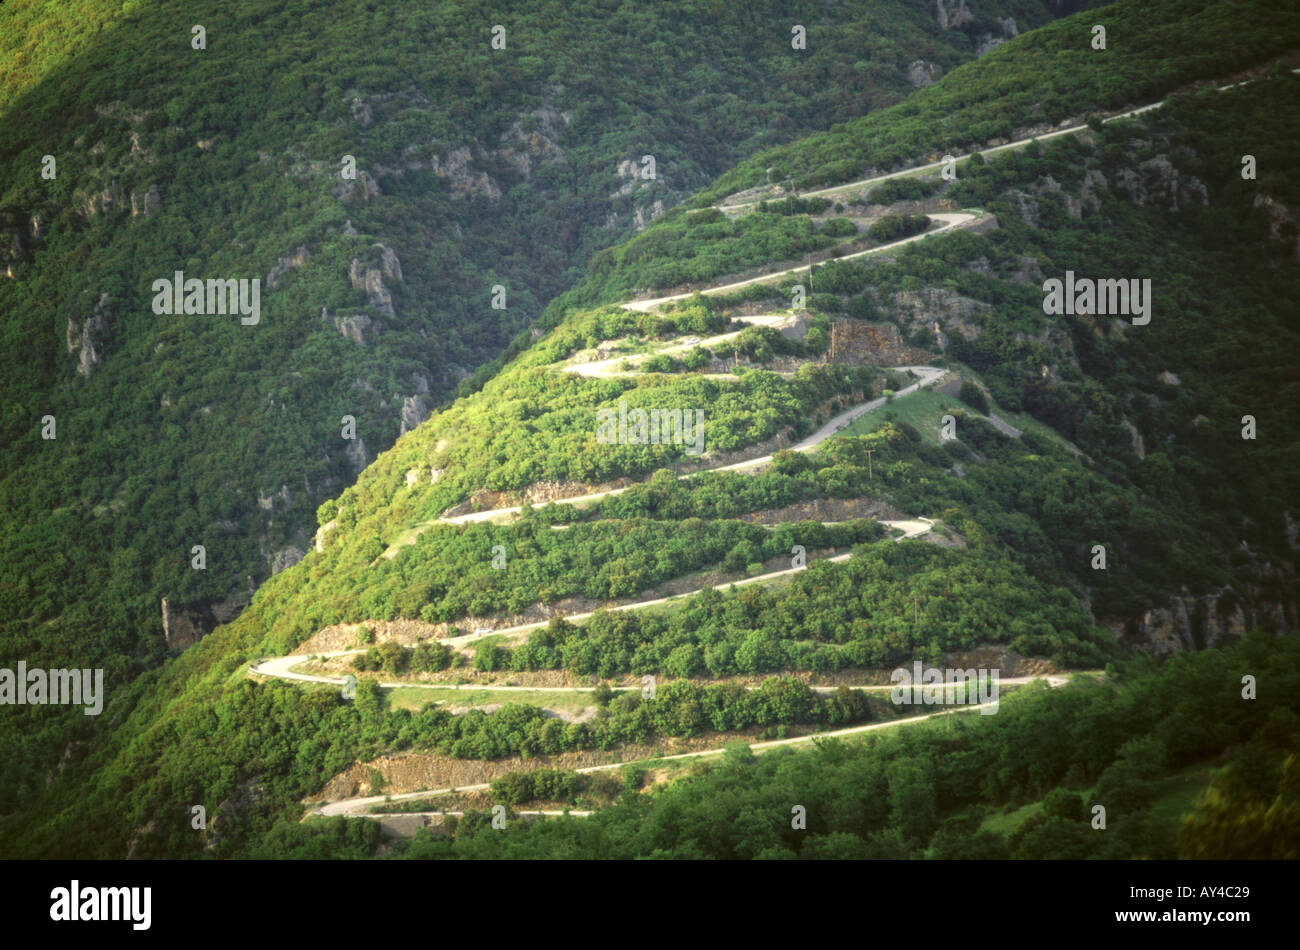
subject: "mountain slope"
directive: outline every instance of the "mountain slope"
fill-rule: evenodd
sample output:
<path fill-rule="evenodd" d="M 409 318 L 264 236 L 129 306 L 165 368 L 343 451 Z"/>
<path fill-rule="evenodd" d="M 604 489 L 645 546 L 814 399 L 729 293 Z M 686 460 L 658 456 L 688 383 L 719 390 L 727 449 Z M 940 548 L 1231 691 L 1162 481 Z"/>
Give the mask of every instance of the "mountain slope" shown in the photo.
<path fill-rule="evenodd" d="M 737 159 L 769 141 L 895 101 L 908 91 L 907 62 L 924 57 L 946 70 L 974 54 L 970 32 L 1008 15 L 1036 24 L 1053 15 L 1042 4 L 998 1 L 961 28 L 942 28 L 933 14 L 893 3 L 820 16 L 806 51 L 791 50 L 777 7 L 700 6 L 670 13 L 608 3 L 524 5 L 503 15 L 507 48 L 492 49 L 491 19 L 471 5 L 240 4 L 77 4 L 84 32 L 47 22 L 39 5 L 5 4 L 0 27 L 5 64 L 2 221 L 9 278 L 0 282 L 9 399 L 3 416 L 7 634 L 27 656 L 80 651 L 84 659 L 162 651 L 161 596 L 179 605 L 246 593 L 307 548 L 313 510 L 528 325 L 593 252 L 693 192 Z M 179 271 L 190 277 L 262 279 L 261 322 L 153 313 L 154 281 Z M 875 53 L 865 84 L 852 67 L 868 38 Z M 205 570 L 189 569 L 195 543 L 209 551 Z M 55 441 L 40 438 L 45 415 L 58 420 Z M 655 157 L 656 178 L 641 179 L 645 154 Z M 204 49 L 193 49 L 192 24 L 204 26 Z M 355 439 L 342 437 L 345 414 L 356 419 Z M 40 177 L 46 154 L 55 158 L 54 179 Z M 47 557 L 50 547 L 78 552 L 68 561 Z M 851 75 L 860 95 L 835 93 Z"/>
<path fill-rule="evenodd" d="M 395 749 L 433 749 L 450 758 L 484 759 L 524 749 L 512 736 L 546 728 L 534 713 L 405 715 L 367 686 L 352 707 L 331 691 L 245 681 L 246 660 L 293 649 L 340 622 L 409 621 L 392 639 L 452 633 L 440 624 L 494 622 L 528 608 L 631 597 L 710 569 L 737 578 L 801 545 L 813 556 L 860 544 L 846 565 L 817 565 L 786 587 L 695 598 L 684 613 L 597 615 L 580 635 L 560 624 L 524 644 L 481 644 L 475 670 L 627 677 L 653 671 L 715 679 L 773 672 L 867 672 L 917 654 L 930 658 L 991 643 L 1067 665 L 1096 664 L 1118 651 L 1116 636 L 1185 585 L 1198 597 L 1231 587 L 1245 626 L 1294 627 L 1294 558 L 1284 508 L 1295 495 L 1295 444 L 1263 440 L 1203 477 L 1233 442 L 1239 412 L 1291 392 L 1255 340 L 1295 352 L 1293 234 L 1283 225 L 1297 198 L 1277 172 L 1296 137 L 1295 78 L 1280 75 L 1224 94 L 1209 91 L 1093 133 L 962 166 L 955 184 L 931 183 L 915 195 L 847 196 L 838 205 L 759 208 L 733 222 L 720 212 L 671 216 L 594 264 L 591 279 L 555 303 L 543 325 L 556 327 L 483 387 L 407 435 L 320 513 L 322 550 L 266 583 L 245 616 L 115 701 L 116 736 L 69 762 L 38 831 L 16 848 L 63 854 L 76 827 L 79 853 L 193 854 L 210 842 L 223 854 L 240 854 L 350 764 Z M 657 316 L 613 306 L 625 289 L 671 290 L 685 249 L 704 265 L 688 276 L 723 284 L 728 274 L 757 263 L 853 249 L 941 205 L 991 212 L 998 228 L 939 235 L 903 249 L 817 267 L 802 340 L 758 326 L 690 361 L 653 353 L 658 343 L 729 330 L 728 319 L 786 310 L 797 277 L 722 298 L 696 298 Z M 676 467 L 680 474 L 791 445 L 839 410 L 906 381 L 875 366 L 908 354 L 951 365 L 973 389 L 906 395 L 810 455 L 777 451 L 766 471 L 676 478 L 669 471 L 585 510 L 558 506 L 500 525 L 438 523 L 457 506 L 506 507 L 526 488 L 539 501 Z M 1070 270 L 1101 276 L 1149 275 L 1156 286 L 1152 326 L 1119 328 L 1102 319 L 1043 318 L 1041 277 Z M 622 401 L 648 409 L 705 410 L 707 457 L 698 462 L 679 444 L 610 446 L 596 439 L 595 411 Z M 820 526 L 799 507 L 857 501 L 896 510 L 939 519 L 946 544 L 881 542 L 865 521 Z M 607 342 L 651 358 L 615 377 L 583 377 L 560 366 Z M 205 842 L 181 826 L 182 801 L 224 802 L 221 841 Z M 1225 312 L 1240 339 L 1221 339 L 1222 366 L 1201 367 L 1196 348 Z M 1237 140 L 1261 127 L 1251 144 L 1265 174 L 1242 183 Z M 93 774 L 93 818 L 81 818 L 64 796 Z M 1092 544 L 1106 545 L 1115 569 L 1099 576 L 1089 568 Z M 935 438 L 942 414 L 956 417 L 957 445 Z M 583 748 L 593 734 L 564 730 L 556 748 Z M 817 704 L 778 721 L 798 725 L 831 709 Z M 693 698 L 685 686 L 670 695 L 675 712 Z M 476 745 L 500 723 L 502 747 Z M 212 751 L 195 760 L 196 736 L 210 736 Z M 863 327 L 884 345 L 853 346 Z M 1156 453 L 1127 438 L 1126 420 Z M 678 736 L 675 719 L 650 733 Z M 1176 492 L 1196 475 L 1197 497 Z"/>
<path fill-rule="evenodd" d="M 552 297 L 573 283 L 592 252 L 638 229 L 753 150 L 899 100 L 913 89 L 908 66 L 923 59 L 934 76 L 970 59 L 1019 23 L 1026 30 L 1080 4 L 988 0 L 973 19 L 942 25 L 935 10 L 896 3 L 847 5 L 809 18 L 807 50 L 793 50 L 783 5 L 695 4 L 672 9 L 606 2 L 513 4 L 493 17 L 476 4 L 309 3 L 9 2 L 0 7 L 0 305 L 5 404 L 1 413 L 0 650 L 35 666 L 102 666 L 113 691 L 240 611 L 257 585 L 310 550 L 317 505 L 340 492 L 375 457 L 522 335 Z M 54 710 L 4 710 L 23 725 L 4 730 L 14 771 L 2 794 L 5 811 L 38 790 L 88 724 Z M 154 282 L 180 272 L 193 280 L 260 280 L 258 322 L 232 315 L 156 314 Z M 490 45 L 497 22 L 506 28 L 504 50 Z M 643 155 L 655 157 L 656 177 L 643 178 Z"/>

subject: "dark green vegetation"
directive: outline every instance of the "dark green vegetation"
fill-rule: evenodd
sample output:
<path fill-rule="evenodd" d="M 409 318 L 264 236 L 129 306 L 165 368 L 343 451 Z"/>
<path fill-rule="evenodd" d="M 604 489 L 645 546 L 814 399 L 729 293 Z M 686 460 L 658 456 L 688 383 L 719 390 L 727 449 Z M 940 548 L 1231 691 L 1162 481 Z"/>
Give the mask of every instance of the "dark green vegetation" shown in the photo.
<path fill-rule="evenodd" d="M 869 115 L 750 158 L 719 179 L 692 202 L 701 205 L 768 180 L 793 180 L 797 188 L 836 185 L 865 176 L 870 168 L 884 172 L 919 164 L 918 156 L 962 153 L 1019 137 L 1016 132 L 1038 127 L 1053 128 L 1069 117 L 1080 117 L 1092 111 L 1119 111 L 1153 102 L 1184 84 L 1226 77 L 1293 49 L 1300 26 L 1300 11 L 1288 0 L 1257 0 L 1248 3 L 1164 0 L 1158 4 L 1115 3 L 1096 15 L 1071 17 L 1035 31 L 1032 36 L 998 47 L 977 61 L 953 71 L 944 81 L 918 91 L 894 111 Z M 1100 23 L 1107 27 L 1107 50 L 1092 49 L 1092 25 Z M 1188 37 L 1216 41 L 1188 43 Z"/>
<path fill-rule="evenodd" d="M 294 648 L 330 622 L 423 617 L 457 619 L 476 609 L 511 609 L 578 593 L 630 597 L 698 570 L 740 571 L 801 546 L 857 544 L 848 564 L 816 564 L 785 586 L 699 597 L 665 615 L 607 614 L 576 630 L 561 625 L 503 653 L 486 646 L 484 664 L 591 671 L 691 670 L 696 676 L 857 668 L 979 644 L 1003 645 L 1072 665 L 1094 665 L 1145 639 L 1137 621 L 1177 593 L 1197 596 L 1187 647 L 1245 626 L 1294 627 L 1295 557 L 1283 513 L 1296 497 L 1296 445 L 1282 420 L 1297 396 L 1294 369 L 1277 356 L 1296 352 L 1293 186 L 1281 177 L 1300 134 L 1295 78 L 1282 76 L 1229 92 L 1190 95 L 1132 123 L 963 167 L 942 197 L 993 211 L 1001 227 L 986 233 L 955 232 L 885 256 L 817 268 L 814 315 L 895 323 L 904 339 L 987 384 L 989 412 L 1026 411 L 1051 429 L 1006 436 L 987 419 L 971 390 L 957 420 L 958 442 L 937 446 L 885 406 L 863 434 L 835 439 L 810 456 L 779 452 L 765 473 L 674 478 L 699 464 L 676 447 L 597 444 L 594 410 L 618 405 L 705 410 L 708 450 L 777 450 L 887 383 L 881 370 L 810 362 L 789 376 L 749 367 L 734 382 L 652 373 L 629 379 L 583 379 L 549 365 L 611 337 L 669 335 L 668 322 L 613 309 L 619 292 L 681 256 L 741 267 L 749 250 L 707 217 L 695 246 L 686 213 L 672 213 L 608 256 L 617 265 L 558 297 L 539 324 L 552 331 L 529 348 L 517 340 L 502 371 L 392 447 L 336 498 L 319 506 L 325 549 L 267 581 L 243 616 L 118 696 L 103 717 L 115 727 L 92 746 L 74 746 L 49 790 L 38 758 L 5 760 L 5 792 L 26 810 L 0 824 L 6 853 L 53 855 L 201 855 L 206 842 L 188 828 L 190 803 L 225 813 L 220 855 L 359 853 L 367 832 L 298 830 L 301 802 L 354 762 L 422 743 L 453 755 L 498 755 L 540 741 L 550 726 L 522 707 L 503 717 L 389 712 L 370 686 L 350 706 L 333 690 L 247 682 L 248 661 Z M 974 742 L 894 767 L 882 757 L 853 767 L 854 754 L 824 747 L 796 790 L 836 796 L 845 820 L 822 826 L 812 855 L 952 853 L 977 818 L 971 807 L 1036 802 L 1060 785 L 1119 794 L 1121 819 L 1138 815 L 1140 761 L 1189 767 L 1253 737 L 1273 711 L 1296 703 L 1295 646 L 1289 641 L 1181 660 L 1110 683 L 1033 696 L 952 736 L 900 738 L 900 743 Z M 540 826 L 521 845 L 536 854 L 673 853 L 770 853 L 789 824 L 794 799 L 756 823 L 751 844 L 728 838 L 735 801 L 711 786 L 683 784 L 670 821 L 652 823 L 631 803 L 592 831 Z M 1153 279 L 1155 316 L 1146 328 L 1042 314 L 1041 280 L 1064 274 Z M 436 524 L 448 506 L 514 504 L 508 493 L 562 479 L 596 482 L 650 476 L 645 483 L 586 512 L 539 507 L 513 526 Z M 865 498 L 944 522 L 952 547 L 882 541 L 853 525 L 827 530 L 774 510 L 815 501 Z M 1002 72 L 966 70 L 959 88 L 1033 112 L 1037 33 L 997 49 Z M 1139 5 L 1159 27 L 1170 64 L 1194 62 L 1221 42 L 1176 3 Z M 726 765 L 743 798 L 785 782 L 785 755 Z M 691 302 L 670 316 L 677 331 L 719 330 L 721 302 Z M 815 234 L 806 215 L 766 212 L 743 236 Z M 1291 794 L 1242 760 L 1224 795 Z M 1240 657 L 1279 689 L 1256 707 L 1238 699 Z M 1111 838 L 1115 854 L 1170 853 L 1137 823 Z M 476 837 L 471 820 L 454 843 L 413 845 L 412 852 L 501 847 Z M 626 742 L 627 731 L 654 715 L 642 705 L 593 742 Z M 909 111 L 882 111 L 880 127 L 916 138 Z M 727 707 L 727 694 L 695 681 L 684 700 Z M 1274 439 L 1240 440 L 1240 415 L 1250 412 Z M 1260 161 L 1260 181 L 1240 181 L 1242 141 Z M 1067 823 L 1078 812 L 1059 794 L 1042 811 Z M 1132 62 L 1118 56 L 1104 86 L 1124 87 Z M 1298 40 L 1285 17 L 1261 48 Z M 1233 7 L 1255 41 L 1257 4 Z M 1188 719 L 1186 750 L 1162 716 Z M 939 124 L 911 159 L 946 144 Z M 752 300 L 780 300 L 788 284 L 747 293 Z M 1110 555 L 1105 573 L 1089 567 L 1096 543 Z M 506 570 L 488 568 L 494 544 L 507 548 Z M 1032 853 L 1031 827 L 1007 851 Z M 792 522 L 769 532 L 739 518 Z M 772 718 L 767 728 L 829 719 Z M 675 823 L 677 837 L 642 838 Z M 1155 739 L 1164 751 L 1123 745 Z M 946 78 L 929 95 L 954 95 Z"/>
<path fill-rule="evenodd" d="M 159 605 L 238 597 L 311 546 L 312 515 L 367 463 L 517 338 L 550 299 L 580 276 L 590 254 L 632 232 L 634 219 L 673 205 L 755 150 L 898 101 L 910 90 L 906 66 L 921 55 L 948 69 L 973 57 L 976 40 L 999 15 L 1037 26 L 1071 5 L 1007 0 L 986 3 L 977 21 L 944 31 L 930 11 L 899 3 L 817 15 L 806 52 L 793 52 L 781 4 L 655 6 L 538 0 L 493 15 L 473 4 L 215 2 L 77 0 L 53 5 L 11 0 L 0 8 L 0 345 L 6 393 L 0 424 L 0 653 L 40 666 L 104 666 L 108 688 L 124 696 L 131 679 L 165 657 Z M 52 724 L 53 713 L 6 710 L 0 811 L 12 814 L 92 723 Z M 243 327 L 234 316 L 155 316 L 151 283 L 178 270 L 193 278 L 261 278 L 261 323 Z M 496 15 L 507 29 L 505 51 L 489 47 Z M 656 156 L 656 180 L 635 178 L 645 153 Z M 206 570 L 190 569 L 193 545 L 206 546 Z M 56 417 L 57 439 L 40 439 L 43 416 Z M 507 288 L 505 310 L 490 309 L 495 284 Z M 356 441 L 342 439 L 343 415 L 356 417 Z M 206 49 L 193 49 L 191 25 L 206 28 Z M 56 178 L 40 177 L 45 154 L 55 157 Z M 356 157 L 356 179 L 343 178 L 344 156 Z"/>

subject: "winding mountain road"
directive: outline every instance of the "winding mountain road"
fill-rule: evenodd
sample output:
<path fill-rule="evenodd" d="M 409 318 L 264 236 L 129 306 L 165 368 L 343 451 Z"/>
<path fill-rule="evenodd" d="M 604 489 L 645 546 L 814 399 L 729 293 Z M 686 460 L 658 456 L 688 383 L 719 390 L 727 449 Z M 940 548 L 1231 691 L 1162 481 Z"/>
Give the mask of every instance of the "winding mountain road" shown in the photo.
<path fill-rule="evenodd" d="M 313 814 L 374 818 L 386 817 L 368 813 L 372 806 L 388 802 L 427 798 L 459 791 L 482 791 L 491 787 L 487 784 L 418 791 L 387 796 L 358 797 L 325 804 L 313 810 Z M 950 706 L 931 714 L 856 726 L 793 738 L 754 743 L 749 747 L 756 752 L 776 747 L 811 743 L 823 738 L 849 736 L 924 721 L 934 716 L 986 708 L 994 704 Z M 681 340 L 655 352 L 562 366 L 563 371 L 593 378 L 625 374 L 616 368 L 626 360 L 640 362 L 654 355 L 674 353 L 697 346 L 712 346 L 737 337 L 741 330 L 702 340 Z M 834 259 L 849 260 L 880 254 L 986 220 L 991 216 L 971 211 L 930 214 L 942 226 L 889 244 Z M 296 672 L 292 668 L 308 659 L 304 654 L 271 658 L 249 666 L 249 674 L 300 682 L 340 686 L 344 679 Z M 881 396 L 840 413 L 790 449 L 809 453 L 856 419 L 883 406 L 887 400 Z M 940 161 L 805 193 L 800 197 L 826 197 L 863 189 L 895 179 L 940 170 L 945 163 Z M 471 684 L 436 684 L 381 682 L 380 686 L 508 692 L 575 692 L 575 687 L 511 687 Z M 1087 130 L 1087 124 L 1079 124 L 956 157 L 961 161 L 973 154 L 988 156 Z M 441 640 L 453 649 L 488 637 L 519 638 L 548 624 L 549 620 Z M 725 294 L 799 273 L 807 267 L 794 267 L 698 291 L 706 295 Z M 440 518 L 441 523 L 459 525 L 513 518 L 521 512 L 522 505 Z M 900 399 L 936 382 L 946 371 L 930 366 L 896 367 L 911 372 L 918 378 L 893 396 Z M 624 308 L 642 312 L 693 296 L 694 291 L 623 303 Z M 929 532 L 931 524 L 927 519 L 881 522 L 904 532 L 899 541 Z M 636 610 L 674 602 L 695 595 L 698 591 L 606 608 L 611 611 Z M 559 504 L 582 505 L 617 495 L 629 489 L 617 488 L 555 501 Z M 747 471 L 771 463 L 771 454 L 702 471 Z M 726 749 L 717 748 L 660 757 L 656 761 L 672 761 L 721 755 Z M 1107 123 L 1130 118 L 1161 107 L 1166 99 L 1103 119 Z M 801 568 L 768 573 L 734 582 L 735 586 L 759 583 L 807 569 Z M 769 199 L 758 198 L 714 205 L 723 212 L 735 212 Z M 619 769 L 628 762 L 619 762 L 576 769 L 583 774 Z M 752 323 L 775 322 L 790 317 L 771 314 L 739 319 Z M 1066 676 L 1046 677 L 1049 687 L 1059 687 L 1069 680 Z M 346 656 L 363 651 L 346 650 L 317 654 L 322 657 Z M 1007 685 L 1031 682 L 1032 677 L 1001 679 Z M 994 416 L 994 424 L 1006 431 L 1019 431 Z M 566 617 L 573 622 L 589 619 L 591 611 Z M 518 814 L 557 815 L 562 811 L 518 812 Z M 842 563 L 852 555 L 842 554 L 825 560 Z M 461 812 L 422 812 L 402 814 L 448 815 Z M 887 689 L 892 686 L 857 686 L 853 689 Z M 725 583 L 713 589 L 728 589 L 733 583 Z M 1243 83 L 1217 87 L 1222 91 Z M 824 692 L 837 687 L 814 687 Z M 702 472 L 679 476 L 688 479 Z M 590 813 L 569 811 L 573 816 Z"/>
<path fill-rule="evenodd" d="M 847 261 L 891 251 L 900 247 L 931 238 L 989 216 L 968 212 L 946 212 L 929 214 L 929 218 L 943 222 L 941 227 L 921 233 L 883 245 L 832 259 L 836 261 Z M 727 294 L 753 285 L 777 281 L 784 277 L 809 270 L 807 265 L 801 265 L 731 283 L 699 290 L 700 295 Z M 626 309 L 642 312 L 648 312 L 664 304 L 691 298 L 698 291 L 691 291 L 650 299 L 629 301 L 620 305 Z"/>
<path fill-rule="evenodd" d="M 976 704 L 954 704 L 932 713 L 820 732 L 798 737 L 750 743 L 749 748 L 756 753 L 775 748 L 813 743 L 819 740 L 858 735 L 891 727 L 909 725 L 956 712 L 968 712 L 998 707 L 999 699 L 988 703 Z M 380 804 L 434 797 L 459 792 L 490 791 L 490 783 L 476 784 L 379 796 L 356 797 L 323 804 L 312 810 L 312 814 L 319 816 L 341 816 L 379 819 L 390 816 L 370 813 L 369 809 Z M 619 769 L 627 765 L 644 761 L 667 762 L 718 756 L 725 753 L 726 747 L 623 761 L 574 769 L 579 774 L 590 774 Z M 1070 678 L 1067 674 L 1042 677 L 1025 677 L 1001 679 L 998 685 L 1024 685 L 1040 679 L 1045 680 L 1050 689 L 1066 685 Z M 402 814 L 433 815 L 448 814 L 443 812 L 403 812 Z M 879 688 L 894 689 L 893 685 Z"/>

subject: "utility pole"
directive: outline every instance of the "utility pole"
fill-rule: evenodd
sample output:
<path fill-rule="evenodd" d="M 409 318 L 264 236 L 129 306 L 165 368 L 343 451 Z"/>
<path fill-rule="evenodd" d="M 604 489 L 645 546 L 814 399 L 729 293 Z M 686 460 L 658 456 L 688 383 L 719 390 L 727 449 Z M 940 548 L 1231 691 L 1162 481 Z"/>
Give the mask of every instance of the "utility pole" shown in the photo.
<path fill-rule="evenodd" d="M 874 481 L 872 466 L 872 459 L 873 449 L 867 449 L 866 453 L 868 457 L 869 475 L 869 480 Z"/>

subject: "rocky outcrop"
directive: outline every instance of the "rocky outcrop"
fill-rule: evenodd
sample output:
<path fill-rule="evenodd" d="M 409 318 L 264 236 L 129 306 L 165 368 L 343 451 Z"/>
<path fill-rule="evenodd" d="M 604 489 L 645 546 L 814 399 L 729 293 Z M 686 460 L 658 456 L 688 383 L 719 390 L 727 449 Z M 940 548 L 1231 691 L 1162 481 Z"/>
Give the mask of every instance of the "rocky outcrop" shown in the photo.
<path fill-rule="evenodd" d="M 289 507 L 292 503 L 292 494 L 287 484 L 282 484 L 280 489 L 265 496 L 258 489 L 257 500 L 258 507 L 263 510 L 272 510 L 278 501 L 284 507 Z"/>
<path fill-rule="evenodd" d="M 650 206 L 640 206 L 635 209 L 633 216 L 634 227 L 638 231 L 642 231 L 652 221 L 663 214 L 665 210 L 663 201 L 656 198 Z"/>
<path fill-rule="evenodd" d="M 29 255 L 25 247 L 20 229 L 16 228 L 6 228 L 0 231 L 0 264 L 4 265 L 7 278 L 15 278 L 19 272 L 22 264 L 26 263 L 29 259 Z"/>
<path fill-rule="evenodd" d="M 1079 220 L 1085 211 L 1099 211 L 1102 204 L 1097 194 L 1107 189 L 1107 182 L 1103 174 L 1093 168 L 1086 171 L 1078 196 L 1067 191 L 1051 176 L 1045 176 L 1026 190 L 1011 190 L 1004 195 L 1014 206 L 1021 219 L 1031 227 L 1038 227 L 1041 199 L 1049 195 L 1059 202 L 1069 217 Z"/>
<path fill-rule="evenodd" d="M 102 350 L 110 334 L 110 315 L 107 310 L 108 294 L 103 292 L 96 303 L 90 316 L 80 322 L 69 316 L 66 331 L 66 346 L 68 354 L 77 354 L 77 373 L 87 378 L 102 358 Z"/>
<path fill-rule="evenodd" d="M 1019 35 L 1018 29 L 1014 19 L 1010 17 L 1001 17 L 996 20 L 998 28 L 998 33 L 989 32 L 983 33 L 975 42 L 975 56 L 981 56 L 1009 40 Z"/>
<path fill-rule="evenodd" d="M 543 106 L 527 115 L 515 120 L 500 137 L 501 147 L 498 151 L 498 157 L 510 165 L 527 180 L 531 175 L 535 164 L 567 161 L 559 140 L 572 122 L 572 113 L 560 112 L 549 106 Z"/>
<path fill-rule="evenodd" d="M 1296 604 L 1242 597 L 1230 587 L 1196 597 L 1185 589 L 1180 594 L 1171 596 L 1166 607 L 1155 607 L 1145 610 L 1140 617 L 1127 623 L 1110 623 L 1111 627 L 1122 641 L 1139 651 L 1159 655 L 1214 648 L 1230 640 L 1242 637 L 1255 628 L 1274 634 L 1296 630 Z"/>
<path fill-rule="evenodd" d="M 337 519 L 332 519 L 319 527 L 315 534 L 315 549 L 318 553 L 323 552 L 325 540 L 329 533 L 336 529 L 338 525 Z"/>
<path fill-rule="evenodd" d="M 241 595 L 226 598 L 212 598 L 200 600 L 181 605 L 171 603 L 168 598 L 162 598 L 161 607 L 165 642 L 169 650 L 183 650 L 196 643 L 218 626 L 233 621 L 249 602 L 249 598 Z"/>
<path fill-rule="evenodd" d="M 1300 229 L 1297 225 L 1297 214 L 1284 204 L 1267 195 L 1260 194 L 1254 198 L 1254 207 L 1263 208 L 1268 217 L 1268 223 L 1270 239 L 1293 250 L 1292 258 L 1300 263 Z"/>
<path fill-rule="evenodd" d="M 427 419 L 430 413 L 429 401 L 425 396 L 417 394 L 404 399 L 401 411 L 400 434 L 404 434 L 417 427 Z"/>
<path fill-rule="evenodd" d="M 967 340 L 973 339 L 981 333 L 977 319 L 991 313 L 993 308 L 985 302 L 960 295 L 946 288 L 929 288 L 919 291 L 901 291 L 894 294 L 886 308 L 889 313 L 896 318 L 909 334 L 924 329 L 933 332 L 937 323 L 945 334 L 957 333 Z"/>
<path fill-rule="evenodd" d="M 308 248 L 304 245 L 299 245 L 291 255 L 279 258 L 268 274 L 266 284 L 268 290 L 275 290 L 281 278 L 291 269 L 303 266 L 312 256 Z"/>
<path fill-rule="evenodd" d="M 836 362 L 882 366 L 894 366 L 924 361 L 930 354 L 905 343 L 901 338 L 899 328 L 891 323 L 866 323 L 851 319 L 836 319 L 832 326 L 831 355 Z"/>
<path fill-rule="evenodd" d="M 1167 156 L 1160 154 L 1142 162 L 1135 168 L 1122 168 L 1115 173 L 1114 188 L 1139 207 L 1149 205 L 1165 207 L 1169 211 L 1176 212 L 1181 207 L 1193 205 L 1209 205 L 1208 192 L 1205 185 L 1195 176 L 1179 172 Z"/>
<path fill-rule="evenodd" d="M 473 162 L 473 152 L 469 146 L 462 145 L 443 154 L 433 154 L 428 165 L 434 174 L 447 180 L 454 194 L 463 197 L 483 197 L 493 200 L 499 199 L 502 193 L 500 187 L 486 172 L 469 168 Z"/>
<path fill-rule="evenodd" d="M 382 193 L 377 182 L 367 170 L 358 169 L 355 178 L 342 179 L 332 167 L 328 173 L 335 179 L 332 186 L 333 193 L 339 198 L 350 201 L 356 198 L 364 202 Z"/>
<path fill-rule="evenodd" d="M 909 83 L 916 88 L 920 88 L 931 85 L 940 77 L 941 71 L 937 65 L 923 60 L 917 60 L 909 65 L 907 75 Z"/>
<path fill-rule="evenodd" d="M 942 653 L 942 664 L 945 669 L 971 669 L 1000 670 L 999 678 L 1035 676 L 1045 675 L 1059 671 L 1049 660 L 1023 656 L 1002 645 L 985 644 L 967 650 Z M 923 664 L 924 669 L 930 664 Z"/>
<path fill-rule="evenodd" d="M 322 318 L 331 322 L 341 335 L 359 345 L 365 345 L 375 340 L 382 330 L 382 326 L 373 320 L 368 314 L 362 312 L 346 317 L 337 314 L 331 318 L 326 309 L 322 307 Z"/>
<path fill-rule="evenodd" d="M 277 574 L 301 561 L 305 554 L 303 550 L 294 546 L 289 546 L 275 552 L 271 559 L 271 575 Z"/>
<path fill-rule="evenodd" d="M 360 472 L 370 463 L 371 457 L 363 439 L 359 438 L 350 440 L 345 455 L 355 472 Z"/>
<path fill-rule="evenodd" d="M 936 0 L 937 14 L 937 20 L 940 28 L 946 30 L 958 27 L 975 19 L 974 15 L 970 9 L 966 0 Z"/>
<path fill-rule="evenodd" d="M 127 196 L 117 178 L 115 177 L 99 191 L 77 192 L 74 197 L 79 213 L 88 220 L 106 212 L 127 207 L 129 203 Z"/>
<path fill-rule="evenodd" d="M 373 644 L 393 642 L 405 645 L 411 645 L 424 640 L 431 640 L 447 635 L 448 624 L 433 624 L 413 619 L 398 619 L 390 621 L 377 619 L 369 619 L 361 623 L 343 623 L 326 626 L 292 651 L 294 655 L 310 655 L 353 647 L 357 646 L 360 629 L 365 625 L 373 635 Z"/>
<path fill-rule="evenodd" d="M 349 266 L 349 279 L 353 288 L 364 290 L 369 304 L 385 316 L 391 318 L 396 317 L 392 305 L 392 297 L 384 280 L 402 281 L 402 271 L 396 254 L 389 248 L 383 245 L 375 245 L 380 251 L 380 260 L 373 264 L 364 263 L 359 259 L 353 258 Z"/>
<path fill-rule="evenodd" d="M 1128 431 L 1132 449 L 1139 459 L 1145 459 L 1145 447 L 1143 438 L 1141 434 L 1134 424 L 1129 419 L 1122 419 L 1120 425 Z"/>
<path fill-rule="evenodd" d="M 23 214 L 19 213 L 0 212 L 0 268 L 4 269 L 5 277 L 16 280 L 26 264 L 30 263 L 32 250 L 45 241 L 45 215 L 41 212 L 35 212 L 27 221 L 23 221 Z"/>
<path fill-rule="evenodd" d="M 358 95 L 346 100 L 353 118 L 361 127 L 369 127 L 373 122 L 373 111 L 370 103 Z"/>
<path fill-rule="evenodd" d="M 147 216 L 160 208 L 162 203 L 160 193 L 156 184 L 150 184 L 143 193 L 132 191 L 130 196 L 131 216 Z"/>

